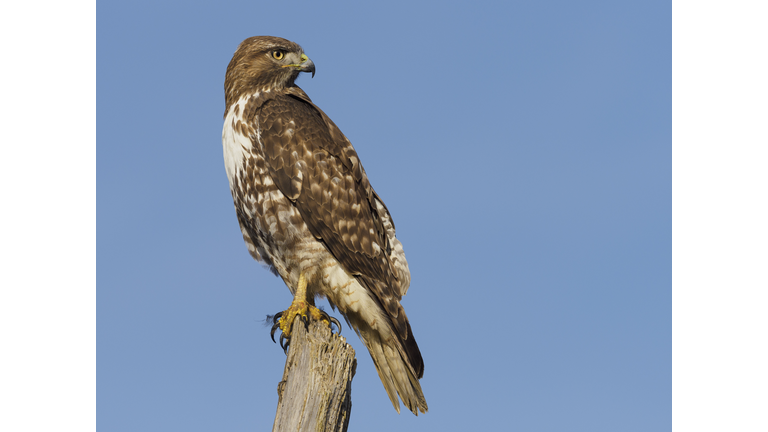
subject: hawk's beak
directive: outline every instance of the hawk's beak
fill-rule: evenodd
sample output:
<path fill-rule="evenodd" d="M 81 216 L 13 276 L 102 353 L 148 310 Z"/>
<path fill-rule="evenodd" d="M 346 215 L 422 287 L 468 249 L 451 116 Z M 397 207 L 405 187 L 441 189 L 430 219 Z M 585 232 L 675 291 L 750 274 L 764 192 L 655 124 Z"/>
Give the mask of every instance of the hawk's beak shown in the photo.
<path fill-rule="evenodd" d="M 295 68 L 301 72 L 311 72 L 313 78 L 315 73 L 315 66 L 311 59 L 310 59 L 303 53 L 300 58 L 302 63 L 296 64 L 283 65 L 282 67 L 290 67 Z"/>
<path fill-rule="evenodd" d="M 301 54 L 301 59 L 302 61 L 298 69 L 302 72 L 311 72 L 312 76 L 313 77 L 314 77 L 315 71 L 315 66 L 311 59 L 309 59 L 305 54 Z"/>

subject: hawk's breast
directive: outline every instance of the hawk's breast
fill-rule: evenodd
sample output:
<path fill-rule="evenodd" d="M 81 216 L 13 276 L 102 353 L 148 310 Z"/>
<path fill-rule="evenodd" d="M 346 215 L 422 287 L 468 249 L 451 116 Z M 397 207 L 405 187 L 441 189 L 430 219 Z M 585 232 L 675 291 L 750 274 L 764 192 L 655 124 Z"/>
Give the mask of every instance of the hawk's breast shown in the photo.
<path fill-rule="evenodd" d="M 247 154 L 251 153 L 252 143 L 250 137 L 247 133 L 253 130 L 255 126 L 257 130 L 253 132 L 259 133 L 257 125 L 250 125 L 244 121 L 243 115 L 249 96 L 243 96 L 234 104 L 229 109 L 225 118 L 222 134 L 222 138 L 225 167 L 231 190 L 234 189 L 236 172 L 244 167 L 244 162 Z"/>

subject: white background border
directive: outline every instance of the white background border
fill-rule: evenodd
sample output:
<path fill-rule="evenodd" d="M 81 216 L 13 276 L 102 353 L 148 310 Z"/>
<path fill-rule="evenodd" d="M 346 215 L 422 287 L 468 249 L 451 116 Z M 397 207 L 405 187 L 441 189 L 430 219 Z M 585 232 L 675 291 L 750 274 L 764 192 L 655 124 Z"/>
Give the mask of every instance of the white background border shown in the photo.
<path fill-rule="evenodd" d="M 0 106 L 2 110 L 0 136 L 0 431 L 94 431 L 96 427 L 96 24 L 96 5 L 94 1 L 37 2 L 4 2 L 0 8 L 0 51 L 2 58 L 0 73 Z"/>
<path fill-rule="evenodd" d="M 768 174 L 768 25 L 766 2 L 750 1 L 719 2 L 707 1 L 675 1 L 673 5 L 673 431 L 764 431 L 768 429 L 768 297 Z"/>

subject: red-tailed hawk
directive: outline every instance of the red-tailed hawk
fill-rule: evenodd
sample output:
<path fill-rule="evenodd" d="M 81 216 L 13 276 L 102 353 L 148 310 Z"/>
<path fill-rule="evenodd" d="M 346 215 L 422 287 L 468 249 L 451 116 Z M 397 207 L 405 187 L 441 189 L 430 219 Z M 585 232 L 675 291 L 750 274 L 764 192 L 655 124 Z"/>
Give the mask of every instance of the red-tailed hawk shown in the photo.
<path fill-rule="evenodd" d="M 415 415 L 428 409 L 419 381 L 423 374 L 424 364 L 406 315 L 400 303 L 410 284 L 410 274 L 401 242 L 395 237 L 395 227 L 387 207 L 372 187 L 351 143 L 331 120 L 294 82 L 301 71 L 315 73 L 315 66 L 298 44 L 278 37 L 250 37 L 240 44 L 227 68 L 225 83 L 226 105 L 222 138 L 226 171 L 240 227 L 250 254 L 281 277 L 295 297 L 291 307 L 281 314 L 278 324 L 284 335 L 289 337 L 292 321 L 298 315 L 331 320 L 314 307 L 314 297 L 326 297 L 331 305 L 340 311 L 368 348 L 382 382 L 396 410 L 400 411 L 398 396 Z"/>

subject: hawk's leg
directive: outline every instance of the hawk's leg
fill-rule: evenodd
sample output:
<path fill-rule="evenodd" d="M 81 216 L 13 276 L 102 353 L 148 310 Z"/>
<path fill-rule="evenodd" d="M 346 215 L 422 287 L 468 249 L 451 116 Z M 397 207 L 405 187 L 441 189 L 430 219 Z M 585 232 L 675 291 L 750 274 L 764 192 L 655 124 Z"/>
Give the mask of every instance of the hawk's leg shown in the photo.
<path fill-rule="evenodd" d="M 308 326 L 309 320 L 324 321 L 332 328 L 331 323 L 335 324 L 340 334 L 341 332 L 341 326 L 338 320 L 330 316 L 325 312 L 315 307 L 312 299 L 307 299 L 307 282 L 303 271 L 300 275 L 298 286 L 291 306 L 286 310 L 275 315 L 274 320 L 274 324 L 271 330 L 271 337 L 274 342 L 274 334 L 278 327 L 281 331 L 280 344 L 286 351 L 289 343 L 284 344 L 284 341 L 289 341 L 291 330 L 294 320 L 298 317 Z"/>

